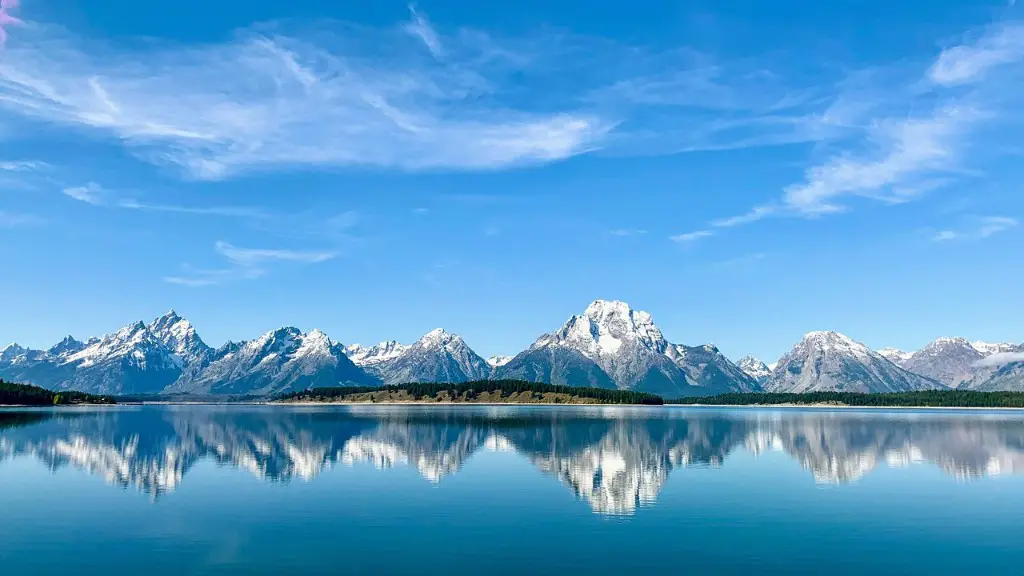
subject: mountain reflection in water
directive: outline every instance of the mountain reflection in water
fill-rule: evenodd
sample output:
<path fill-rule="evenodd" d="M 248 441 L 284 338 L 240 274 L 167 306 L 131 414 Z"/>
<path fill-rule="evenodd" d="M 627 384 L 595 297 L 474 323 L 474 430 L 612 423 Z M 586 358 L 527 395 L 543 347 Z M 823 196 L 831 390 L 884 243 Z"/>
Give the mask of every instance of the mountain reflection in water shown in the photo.
<path fill-rule="evenodd" d="M 654 502 L 673 468 L 723 465 L 734 450 L 781 451 L 796 460 L 820 483 L 842 484 L 856 481 L 879 465 L 902 466 L 917 462 L 931 464 L 961 480 L 1024 471 L 1024 421 L 1018 413 L 947 413 L 787 410 L 640 409 L 611 407 L 350 407 L 308 408 L 245 406 L 167 406 L 0 412 L 0 466 L 8 458 L 25 455 L 37 458 L 54 470 L 68 465 L 105 478 L 108 483 L 137 489 L 155 497 L 175 489 L 198 461 L 208 458 L 274 482 L 308 481 L 334 466 L 368 462 L 382 469 L 410 465 L 432 483 L 454 474 L 478 450 L 513 451 L 527 458 L 541 471 L 558 479 L 599 514 L 627 514 Z"/>

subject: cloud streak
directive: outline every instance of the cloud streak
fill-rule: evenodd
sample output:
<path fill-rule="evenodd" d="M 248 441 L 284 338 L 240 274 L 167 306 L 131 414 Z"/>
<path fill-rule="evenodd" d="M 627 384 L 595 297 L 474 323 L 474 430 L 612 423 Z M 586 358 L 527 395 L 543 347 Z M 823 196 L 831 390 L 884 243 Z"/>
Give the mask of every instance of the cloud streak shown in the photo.
<path fill-rule="evenodd" d="M 414 6 L 410 4 L 409 8 L 411 20 L 402 27 L 405 31 L 422 41 L 434 58 L 440 59 L 443 55 L 443 47 L 440 38 L 424 15 L 418 13 Z"/>
<path fill-rule="evenodd" d="M 42 223 L 42 219 L 34 215 L 8 212 L 4 211 L 0 211 L 0 228 L 12 228 L 35 225 Z"/>
<path fill-rule="evenodd" d="M 37 161 L 0 161 L 0 171 L 15 172 L 32 172 L 42 170 L 48 166 L 46 163 Z"/>
<path fill-rule="evenodd" d="M 101 206 L 106 203 L 104 190 L 97 183 L 89 183 L 83 186 L 79 186 L 64 188 L 62 192 L 67 196 L 75 200 L 96 206 Z"/>
<path fill-rule="evenodd" d="M 235 281 L 256 279 L 266 275 L 270 266 L 282 263 L 313 264 L 325 262 L 337 257 L 338 253 L 334 251 L 255 248 L 242 248 L 223 241 L 217 241 L 214 246 L 215 252 L 226 259 L 229 265 L 222 268 L 198 268 L 187 264 L 182 266 L 182 274 L 163 277 L 163 282 L 188 287 L 203 287 L 219 285 Z"/>
<path fill-rule="evenodd" d="M 689 243 L 704 238 L 712 236 L 713 232 L 706 230 L 693 231 L 693 232 L 679 234 L 670 237 L 670 240 L 677 243 Z"/>
<path fill-rule="evenodd" d="M 316 263 L 327 261 L 336 257 L 338 253 L 329 251 L 304 251 L 273 249 L 260 249 L 240 248 L 220 240 L 215 246 L 215 250 L 233 263 L 240 266 L 254 267 L 268 262 L 281 261 Z"/>
<path fill-rule="evenodd" d="M 929 70 L 928 76 L 931 81 L 941 86 L 955 86 L 977 81 L 994 68 L 1020 60 L 1024 55 L 1024 25 L 1017 23 L 1004 23 L 992 27 L 973 43 L 966 43 L 955 46 L 943 51 Z"/>
<path fill-rule="evenodd" d="M 932 237 L 932 241 L 939 242 L 969 239 L 975 239 L 975 240 L 987 238 L 995 234 L 1009 230 L 1016 227 L 1019 223 L 1015 218 L 1000 216 L 991 216 L 978 219 L 977 223 L 973 229 L 957 231 L 951 230 L 942 230 L 938 232 Z"/>
<path fill-rule="evenodd" d="M 504 103 L 491 77 L 504 75 L 508 60 L 494 57 L 485 45 L 462 36 L 453 38 L 444 62 L 418 58 L 407 34 L 410 30 L 438 56 L 442 40 L 416 11 L 406 30 L 352 28 L 287 30 L 283 24 L 241 31 L 232 42 L 185 48 L 151 42 L 146 53 L 127 52 L 115 46 L 86 41 L 52 26 L 34 26 L 33 37 L 11 48 L 0 67 L 0 107 L 12 115 L 118 138 L 144 160 L 177 168 L 191 178 L 215 180 L 246 172 L 294 167 L 374 167 L 410 170 L 487 170 L 557 161 L 600 148 L 614 122 L 570 103 L 560 109 L 540 111 Z"/>
<path fill-rule="evenodd" d="M 13 25 L 20 25 L 24 23 L 9 12 L 18 8 L 21 0 L 0 0 L 0 47 L 4 46 L 7 39 L 7 27 Z"/>
<path fill-rule="evenodd" d="M 1024 361 L 1024 352 L 999 352 L 986 357 L 974 363 L 974 367 L 999 367 L 1011 363 Z"/>
<path fill-rule="evenodd" d="M 988 75 L 989 71 L 1024 59 L 1024 25 L 1009 23 L 987 28 L 972 41 L 943 50 L 925 70 L 923 78 L 895 81 L 884 74 L 886 89 L 866 90 L 859 86 L 848 96 L 839 96 L 822 117 L 826 124 L 859 127 L 854 138 L 835 138 L 825 158 L 807 168 L 801 180 L 785 187 L 778 200 L 755 207 L 746 213 L 711 221 L 713 228 L 727 228 L 753 223 L 768 217 L 815 217 L 850 210 L 852 199 L 861 198 L 893 204 L 915 200 L 927 192 L 949 185 L 961 171 L 970 137 L 981 123 L 998 117 L 1003 112 L 1000 94 L 1019 91 L 1020 86 L 1005 84 L 1012 81 Z M 962 237 L 963 233 L 946 230 L 938 232 L 933 239 L 943 241 Z M 859 75 L 861 81 L 878 82 L 879 73 L 866 72 Z M 993 221 L 991 234 L 1006 229 L 1007 224 Z M 981 236 L 981 229 L 971 235 Z"/>

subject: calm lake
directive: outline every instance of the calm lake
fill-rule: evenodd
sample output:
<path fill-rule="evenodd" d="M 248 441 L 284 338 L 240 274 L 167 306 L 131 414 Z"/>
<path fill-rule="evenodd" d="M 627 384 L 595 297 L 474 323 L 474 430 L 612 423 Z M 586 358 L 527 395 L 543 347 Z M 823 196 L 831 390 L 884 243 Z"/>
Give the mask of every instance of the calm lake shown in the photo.
<path fill-rule="evenodd" d="M 778 573 L 1021 573 L 1024 568 L 1024 474 L 1024 412 L 580 407 L 408 406 L 402 407 L 126 406 L 106 408 L 0 411 L 0 565 L 4 574 L 281 574 L 290 573 L 467 574 Z"/>

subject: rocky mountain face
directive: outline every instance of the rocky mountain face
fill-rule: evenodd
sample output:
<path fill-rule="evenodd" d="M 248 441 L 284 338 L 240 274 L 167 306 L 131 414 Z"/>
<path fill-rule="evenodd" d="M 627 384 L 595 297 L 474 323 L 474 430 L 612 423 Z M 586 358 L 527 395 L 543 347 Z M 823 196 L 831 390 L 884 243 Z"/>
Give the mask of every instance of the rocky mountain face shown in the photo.
<path fill-rule="evenodd" d="M 771 374 L 771 370 L 764 362 L 757 358 L 751 356 L 747 356 L 742 358 L 737 362 L 737 366 L 748 375 L 760 383 L 764 383 Z"/>
<path fill-rule="evenodd" d="M 348 359 L 341 345 L 333 342 L 322 332 L 316 329 L 304 334 L 292 326 L 269 332 L 254 340 L 236 344 L 230 343 L 218 350 L 211 362 L 192 376 L 176 382 L 169 390 L 175 392 L 217 394 L 273 394 L 319 387 L 369 385 L 379 385 L 380 381 L 359 368 Z"/>
<path fill-rule="evenodd" d="M 350 362 L 339 345 L 333 343 L 321 332 L 315 330 L 305 335 L 293 328 L 278 329 L 252 341 L 227 344 L 217 351 L 206 345 L 189 322 L 172 311 L 148 324 L 141 322 L 131 324 L 112 334 L 82 343 L 69 336 L 47 351 L 29 350 L 16 345 L 7 346 L 0 355 L 0 378 L 30 383 L 58 390 L 71 389 L 100 394 L 152 394 L 164 392 L 202 393 L 265 394 L 317 386 L 357 385 L 378 385 L 379 380 L 363 371 Z"/>
<path fill-rule="evenodd" d="M 1024 357 L 1014 356 L 1024 350 L 1024 346 L 1007 343 L 990 343 L 982 341 L 969 342 L 964 338 L 943 337 L 935 340 L 917 352 L 902 352 L 893 361 L 900 366 L 912 372 L 933 378 L 952 388 L 987 390 L 1013 390 L 1024 389 L 1024 379 L 1019 377 L 1013 364 L 1018 361 L 1024 361 Z M 878 352 L 884 355 L 885 351 L 894 349 L 889 348 Z"/>
<path fill-rule="evenodd" d="M 506 364 L 512 360 L 512 356 L 499 355 L 495 355 L 487 359 L 486 361 L 492 368 L 498 368 Z"/>
<path fill-rule="evenodd" d="M 985 357 L 964 338 L 939 338 L 924 347 L 902 362 L 900 366 L 912 372 L 940 381 L 946 386 L 956 388 L 973 377 L 974 365 Z"/>
<path fill-rule="evenodd" d="M 573 385 L 583 381 L 586 385 L 643 391 L 670 397 L 759 389 L 758 383 L 710 345 L 692 347 L 669 343 L 647 312 L 634 310 L 625 302 L 596 300 L 580 315 L 573 316 L 557 331 L 543 335 L 527 350 L 521 353 L 495 371 L 495 378 L 515 378 Z"/>
<path fill-rule="evenodd" d="M 887 348 L 883 348 L 877 351 L 880 355 L 897 365 L 900 366 L 910 358 L 913 354 L 913 352 L 907 352 L 896 348 L 888 347 Z"/>
<path fill-rule="evenodd" d="M 792 350 L 782 357 L 765 384 L 765 389 L 774 392 L 791 392 L 834 391 L 870 393 L 879 392 L 893 392 L 945 388 L 943 384 L 936 380 L 907 371 L 866 346 L 836 332 L 823 331 L 808 333 Z"/>
<path fill-rule="evenodd" d="M 982 365 L 983 371 L 979 371 L 979 375 L 975 379 L 968 383 L 969 386 L 980 391 L 1013 391 L 1024 392 L 1024 346 L 1017 352 L 1009 352 L 992 355 L 1006 354 L 1005 361 L 988 366 Z"/>
<path fill-rule="evenodd" d="M 159 392 L 179 378 L 190 364 L 206 357 L 211 351 L 195 333 L 190 324 L 172 311 L 148 324 L 141 322 L 133 323 L 112 334 L 82 343 L 69 336 L 46 351 L 27 350 L 16 345 L 5 348 L 6 357 L 0 356 L 0 376 L 8 379 L 32 383 L 54 389 L 75 389 L 100 394 L 130 394 Z"/>
<path fill-rule="evenodd" d="M 1000 345 L 999 351 L 989 354 L 972 366 L 972 377 L 963 383 L 960 387 L 982 391 L 1024 391 L 1024 346 L 1005 345 Z"/>
<path fill-rule="evenodd" d="M 513 357 L 496 356 L 486 360 L 474 352 L 463 339 L 438 328 L 409 346 L 391 340 L 369 347 L 338 344 L 316 329 L 305 334 L 295 328 L 281 328 L 249 341 L 228 343 L 216 350 L 204 343 L 190 322 L 172 311 L 148 323 L 138 321 L 103 337 L 81 341 L 69 336 L 44 351 L 12 344 L 0 350 L 0 378 L 60 390 L 73 389 L 99 394 L 203 393 L 266 394 L 325 386 L 397 384 L 411 382 L 461 382 L 491 378 L 521 379 L 565 385 L 628 389 L 674 397 L 761 390 L 796 392 L 827 390 L 875 392 L 951 387 L 975 390 L 1024 390 L 1024 345 L 940 338 L 914 353 L 888 348 L 876 352 L 836 332 L 811 332 L 772 368 L 751 356 L 732 363 L 713 345 L 691 346 L 669 343 L 647 312 L 635 310 L 624 302 L 597 300 L 554 332 L 542 335 L 526 350 Z"/>
<path fill-rule="evenodd" d="M 490 364 L 472 350 L 460 336 L 448 333 L 442 329 L 436 329 L 425 335 L 412 345 L 406 346 L 391 341 L 366 349 L 357 344 L 345 348 L 355 363 L 371 374 L 377 377 L 385 384 L 397 384 L 415 382 L 450 382 L 455 383 L 488 379 L 492 369 Z"/>

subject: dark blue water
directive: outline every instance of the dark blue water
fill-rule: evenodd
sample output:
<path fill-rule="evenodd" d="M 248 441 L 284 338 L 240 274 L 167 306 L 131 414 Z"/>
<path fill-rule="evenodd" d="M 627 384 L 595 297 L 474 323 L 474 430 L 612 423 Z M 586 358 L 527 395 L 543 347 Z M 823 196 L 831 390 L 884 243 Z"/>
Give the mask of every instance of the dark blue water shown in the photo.
<path fill-rule="evenodd" d="M 288 573 L 469 574 L 774 573 L 1022 573 L 1024 569 L 1024 476 L 1013 475 L 1024 471 L 1024 412 L 890 412 L 849 410 L 537 407 L 259 407 L 169 406 L 35 411 L 0 410 L 0 571 L 4 574 L 281 574 Z"/>

